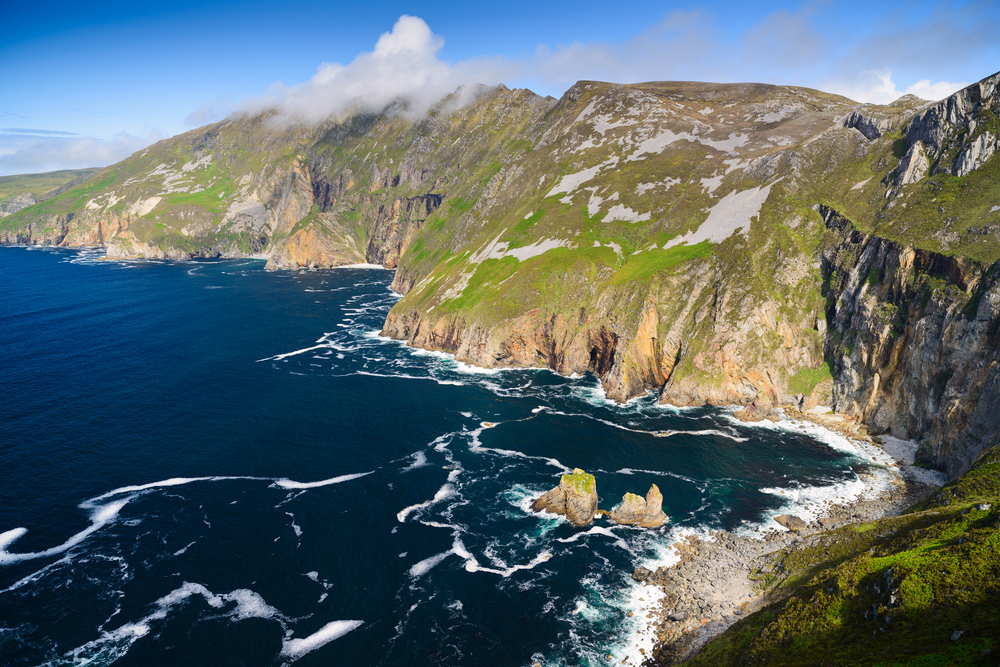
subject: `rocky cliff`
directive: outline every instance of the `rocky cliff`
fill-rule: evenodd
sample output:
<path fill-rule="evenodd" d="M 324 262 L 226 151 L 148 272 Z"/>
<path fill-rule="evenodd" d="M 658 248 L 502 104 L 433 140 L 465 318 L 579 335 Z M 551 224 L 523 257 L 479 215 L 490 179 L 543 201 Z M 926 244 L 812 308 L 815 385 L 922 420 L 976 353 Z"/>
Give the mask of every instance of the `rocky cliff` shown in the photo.
<path fill-rule="evenodd" d="M 264 256 L 270 268 L 325 267 L 368 261 L 397 269 L 392 288 L 405 295 L 388 316 L 383 333 L 482 366 L 544 366 L 562 373 L 596 373 L 609 397 L 622 401 L 652 390 L 674 405 L 741 404 L 746 418 L 767 417 L 774 406 L 833 404 L 880 429 L 923 440 L 925 460 L 956 474 L 997 430 L 988 418 L 995 395 L 990 367 L 996 348 L 992 265 L 1000 258 L 1000 175 L 997 74 L 934 105 L 908 95 L 887 106 L 863 105 L 815 90 L 758 84 L 651 83 L 628 85 L 580 81 L 556 101 L 524 90 L 480 89 L 472 104 L 456 110 L 448 100 L 416 120 L 397 105 L 378 114 L 350 112 L 315 126 L 278 127 L 270 114 L 234 118 L 159 143 L 61 194 L 0 219 L 0 242 L 106 246 L 110 257 Z"/>

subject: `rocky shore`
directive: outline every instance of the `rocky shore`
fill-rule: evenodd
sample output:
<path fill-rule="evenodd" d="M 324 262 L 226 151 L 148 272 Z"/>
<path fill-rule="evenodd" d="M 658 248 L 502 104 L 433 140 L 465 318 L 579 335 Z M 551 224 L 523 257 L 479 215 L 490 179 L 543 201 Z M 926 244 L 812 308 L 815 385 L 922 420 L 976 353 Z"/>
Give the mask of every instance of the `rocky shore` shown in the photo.
<path fill-rule="evenodd" d="M 657 608 L 647 611 L 647 624 L 638 634 L 652 635 L 654 648 L 648 656 L 642 649 L 645 667 L 677 664 L 693 656 L 706 642 L 720 634 L 745 615 L 763 608 L 774 600 L 763 592 L 763 579 L 782 568 L 776 553 L 782 550 L 794 550 L 817 544 L 826 539 L 826 531 L 845 525 L 896 515 L 938 489 L 943 479 L 920 469 L 913 470 L 905 452 L 901 454 L 898 447 L 885 447 L 887 453 L 897 457 L 895 482 L 882 494 L 850 503 L 828 505 L 816 521 L 807 523 L 795 517 L 779 517 L 781 524 L 798 530 L 764 532 L 760 528 L 754 536 L 741 536 L 719 531 L 704 539 L 696 535 L 689 536 L 675 545 L 680 558 L 674 565 L 659 567 L 655 572 L 641 567 L 634 571 L 633 578 L 647 586 L 659 587 L 664 593 Z M 814 422 L 852 439 L 881 445 L 852 420 L 841 415 L 806 413 L 785 409 L 785 415 L 792 419 Z"/>

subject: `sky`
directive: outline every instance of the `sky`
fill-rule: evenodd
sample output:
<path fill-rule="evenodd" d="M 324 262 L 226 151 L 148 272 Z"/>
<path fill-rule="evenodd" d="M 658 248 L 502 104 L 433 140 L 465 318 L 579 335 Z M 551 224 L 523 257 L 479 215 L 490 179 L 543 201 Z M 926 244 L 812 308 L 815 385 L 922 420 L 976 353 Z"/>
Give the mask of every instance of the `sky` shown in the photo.
<path fill-rule="evenodd" d="M 772 83 L 816 88 L 862 102 L 887 103 L 908 92 L 934 101 L 1000 70 L 1000 1 L 867 0 L 753 3 L 734 0 L 676 2 L 616 1 L 465 3 L 385 0 L 375 3 L 300 0 L 296 3 L 165 0 L 71 3 L 58 0 L 42 4 L 4 3 L 0 15 L 0 175 L 109 165 L 152 143 L 239 112 L 275 107 L 287 123 L 316 122 L 351 105 L 377 108 L 401 95 L 409 97 L 415 114 L 464 83 L 503 84 L 558 97 L 578 79 L 628 83 L 659 80 Z"/>

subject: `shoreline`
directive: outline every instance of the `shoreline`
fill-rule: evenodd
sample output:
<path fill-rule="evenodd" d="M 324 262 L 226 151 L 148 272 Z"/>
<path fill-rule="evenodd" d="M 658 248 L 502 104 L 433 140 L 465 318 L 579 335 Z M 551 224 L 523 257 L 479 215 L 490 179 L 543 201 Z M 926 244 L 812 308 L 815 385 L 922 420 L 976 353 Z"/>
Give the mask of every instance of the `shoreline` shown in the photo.
<path fill-rule="evenodd" d="M 626 640 L 627 644 L 644 639 L 647 646 L 652 639 L 652 650 L 639 649 L 641 662 L 622 661 L 622 664 L 648 667 L 677 664 L 694 656 L 707 642 L 721 634 L 740 619 L 765 607 L 777 599 L 765 594 L 751 574 L 768 566 L 768 556 L 782 549 L 804 546 L 828 530 L 897 515 L 937 490 L 945 481 L 944 474 L 912 466 L 916 444 L 889 437 L 884 442 L 868 435 L 863 426 L 848 416 L 829 413 L 803 412 L 785 407 L 784 417 L 796 424 L 809 422 L 850 440 L 853 444 L 879 448 L 892 459 L 886 467 L 890 472 L 891 484 L 881 486 L 872 475 L 865 476 L 867 489 L 875 494 L 862 493 L 848 502 L 828 502 L 817 517 L 800 530 L 756 530 L 752 535 L 738 535 L 724 531 L 711 531 L 709 540 L 690 534 L 672 546 L 679 558 L 652 571 L 639 567 L 631 576 L 640 586 L 632 593 L 642 595 L 652 587 L 656 589 L 656 604 L 643 608 L 647 623 Z"/>

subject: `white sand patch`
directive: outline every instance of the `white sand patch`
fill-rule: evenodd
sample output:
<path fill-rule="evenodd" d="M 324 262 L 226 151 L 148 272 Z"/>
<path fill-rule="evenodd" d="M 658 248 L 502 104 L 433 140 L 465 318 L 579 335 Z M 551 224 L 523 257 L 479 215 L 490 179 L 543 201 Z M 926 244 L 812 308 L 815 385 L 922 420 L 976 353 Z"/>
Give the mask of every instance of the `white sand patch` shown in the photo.
<path fill-rule="evenodd" d="M 197 160 L 191 161 L 181 166 L 181 172 L 188 172 L 206 166 L 211 163 L 213 155 L 209 154 Z"/>
<path fill-rule="evenodd" d="M 913 440 L 904 440 L 889 436 L 880 436 L 878 440 L 881 440 L 883 449 L 898 462 L 904 465 L 912 465 L 915 461 L 915 455 L 919 444 Z"/>
<path fill-rule="evenodd" d="M 703 137 L 697 137 L 697 141 L 704 145 L 712 147 L 719 151 L 730 152 L 746 144 L 749 140 L 749 135 L 741 133 L 731 133 L 727 139 L 723 140 L 714 140 Z"/>
<path fill-rule="evenodd" d="M 163 197 L 155 196 L 144 200 L 139 200 L 129 207 L 128 212 L 138 217 L 143 217 L 149 213 L 161 202 Z"/>
<path fill-rule="evenodd" d="M 581 113 L 573 123 L 580 123 L 592 113 L 596 107 L 599 98 L 591 101 L 585 109 Z"/>
<path fill-rule="evenodd" d="M 595 239 L 593 247 L 608 247 L 614 250 L 616 254 L 621 255 L 621 246 L 614 242 L 610 242 L 607 244 L 603 244 Z M 637 254 L 636 252 L 632 254 Z"/>
<path fill-rule="evenodd" d="M 947 476 L 941 472 L 920 467 L 914 465 L 918 444 L 915 440 L 904 440 L 890 436 L 879 436 L 883 450 L 900 464 L 904 473 L 925 484 L 940 486 L 947 482 Z"/>
<path fill-rule="evenodd" d="M 702 186 L 709 194 L 713 193 L 722 183 L 723 175 L 719 175 L 709 178 L 703 178 L 699 180 Z"/>
<path fill-rule="evenodd" d="M 609 209 L 603 220 L 606 222 L 616 221 L 622 221 L 634 223 L 647 221 L 651 219 L 651 213 L 646 213 L 640 214 L 632 209 L 621 204 L 617 204 Z"/>
<path fill-rule="evenodd" d="M 676 133 L 669 129 L 666 129 L 657 134 L 642 141 L 636 145 L 636 150 L 626 158 L 626 162 L 631 161 L 637 161 L 644 158 L 645 154 L 659 154 L 669 145 L 679 140 L 694 141 L 696 138 L 691 134 L 686 132 Z"/>
<path fill-rule="evenodd" d="M 758 118 L 764 123 L 774 123 L 782 120 L 788 117 L 800 109 L 800 105 L 796 105 L 784 105 L 776 109 L 766 112 Z"/>
<path fill-rule="evenodd" d="M 723 163 L 727 165 L 725 175 L 727 175 L 731 172 L 737 169 L 743 169 L 751 163 L 742 161 L 738 158 L 730 158 L 732 159 L 723 160 Z"/>
<path fill-rule="evenodd" d="M 859 190 L 872 179 L 871 178 L 870 176 L 869 178 L 862 181 L 852 186 L 851 190 Z"/>
<path fill-rule="evenodd" d="M 643 195 L 648 191 L 659 186 L 663 186 L 667 191 L 672 186 L 680 183 L 680 179 L 677 179 L 668 177 L 659 183 L 654 182 L 648 183 L 641 183 L 636 186 L 636 194 Z"/>
<path fill-rule="evenodd" d="M 570 243 L 566 240 L 554 239 L 542 239 L 530 245 L 508 250 L 504 256 L 510 256 L 514 257 L 520 261 L 525 261 L 531 258 L 542 254 L 550 250 L 561 247 L 570 247 Z"/>
<path fill-rule="evenodd" d="M 664 245 L 664 250 L 682 243 L 694 245 L 703 241 L 719 243 L 740 230 L 744 233 L 748 230 L 752 217 L 756 216 L 769 195 L 771 187 L 782 179 L 763 187 L 758 187 L 739 192 L 732 191 L 710 209 L 708 217 L 698 229 L 676 238 Z"/>
<path fill-rule="evenodd" d="M 573 174 L 565 174 L 560 180 L 545 197 L 550 197 L 558 194 L 565 193 L 569 195 L 576 191 L 581 185 L 593 179 L 604 168 L 617 166 L 618 161 L 618 157 L 613 157 L 602 163 Z"/>

